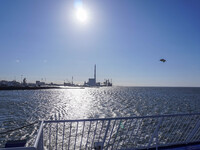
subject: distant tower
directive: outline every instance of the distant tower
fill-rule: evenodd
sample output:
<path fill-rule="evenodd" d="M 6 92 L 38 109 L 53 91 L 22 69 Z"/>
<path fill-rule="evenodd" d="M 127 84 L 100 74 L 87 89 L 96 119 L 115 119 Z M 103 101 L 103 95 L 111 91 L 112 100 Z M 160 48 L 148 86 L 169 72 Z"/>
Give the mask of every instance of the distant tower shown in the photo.
<path fill-rule="evenodd" d="M 94 70 L 94 75 L 95 85 L 96 83 L 96 65 L 95 63 Z"/>
<path fill-rule="evenodd" d="M 23 85 L 27 85 L 27 81 L 25 77 L 23 80 Z"/>

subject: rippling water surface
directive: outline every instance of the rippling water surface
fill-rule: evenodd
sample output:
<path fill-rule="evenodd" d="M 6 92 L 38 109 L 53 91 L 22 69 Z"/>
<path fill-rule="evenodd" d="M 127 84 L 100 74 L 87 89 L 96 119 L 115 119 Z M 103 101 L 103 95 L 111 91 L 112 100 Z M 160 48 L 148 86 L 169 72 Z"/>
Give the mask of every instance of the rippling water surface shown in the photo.
<path fill-rule="evenodd" d="M 72 119 L 93 118 L 116 117 L 138 116 L 149 115 L 184 113 L 191 113 L 200 112 L 200 88 L 172 88 L 138 87 L 104 87 L 100 88 L 70 89 L 33 90 L 15 91 L 0 91 L 0 148 L 7 140 L 20 139 L 28 139 L 30 145 L 32 137 L 35 135 L 38 127 L 37 123 L 24 129 L 19 130 L 6 133 L 5 132 L 34 122 L 40 120 Z"/>

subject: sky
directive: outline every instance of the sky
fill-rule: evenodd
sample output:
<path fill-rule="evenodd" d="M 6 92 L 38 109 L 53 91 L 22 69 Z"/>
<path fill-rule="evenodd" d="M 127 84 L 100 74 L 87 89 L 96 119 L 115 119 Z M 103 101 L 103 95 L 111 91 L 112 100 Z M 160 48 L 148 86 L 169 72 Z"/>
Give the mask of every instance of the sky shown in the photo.
<path fill-rule="evenodd" d="M 63 83 L 64 81 L 70 81 L 73 75 L 75 83 L 82 83 L 93 76 L 93 70 L 95 63 L 97 66 L 97 81 L 102 82 L 106 79 L 112 79 L 114 85 L 129 86 L 179 86 L 200 87 L 200 0 L 89 0 L 55 0 L 0 0 L 0 80 L 14 80 L 21 81 L 21 77 L 26 77 L 28 82 L 35 82 L 35 80 L 42 80 L 48 82 L 52 82 Z M 76 6 L 77 2 L 82 4 L 82 6 L 87 12 L 87 21 L 82 22 L 76 18 Z M 158 61 L 162 58 L 167 59 L 165 63 Z"/>

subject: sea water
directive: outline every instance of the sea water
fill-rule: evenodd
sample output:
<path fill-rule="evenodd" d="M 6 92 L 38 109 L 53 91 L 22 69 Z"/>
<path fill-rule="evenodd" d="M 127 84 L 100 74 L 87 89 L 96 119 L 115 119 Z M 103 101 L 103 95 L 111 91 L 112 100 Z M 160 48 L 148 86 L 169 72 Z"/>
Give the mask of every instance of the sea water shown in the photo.
<path fill-rule="evenodd" d="M 12 140 L 27 139 L 29 144 L 33 144 L 32 137 L 36 135 L 39 124 L 37 121 L 40 120 L 78 119 L 91 118 L 123 117 L 134 116 L 143 116 L 150 115 L 171 114 L 194 113 L 200 112 L 200 88 L 153 87 L 102 87 L 100 88 L 70 89 L 59 89 L 37 90 L 26 90 L 0 91 L 0 147 L 3 147 L 7 140 Z M 7 132 L 7 131 L 27 125 L 31 124 L 36 123 L 32 125 L 15 131 Z"/>

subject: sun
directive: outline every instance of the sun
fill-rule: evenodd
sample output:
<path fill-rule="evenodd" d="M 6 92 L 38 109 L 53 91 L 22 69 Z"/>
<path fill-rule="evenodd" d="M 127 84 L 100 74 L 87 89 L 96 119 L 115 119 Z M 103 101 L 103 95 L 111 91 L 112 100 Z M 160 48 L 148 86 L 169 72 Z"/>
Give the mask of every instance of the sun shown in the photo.
<path fill-rule="evenodd" d="M 79 8 L 77 8 L 76 11 L 76 16 L 78 21 L 84 23 L 88 22 L 88 12 L 86 11 L 87 10 L 81 7 Z"/>

